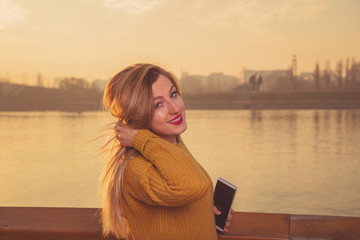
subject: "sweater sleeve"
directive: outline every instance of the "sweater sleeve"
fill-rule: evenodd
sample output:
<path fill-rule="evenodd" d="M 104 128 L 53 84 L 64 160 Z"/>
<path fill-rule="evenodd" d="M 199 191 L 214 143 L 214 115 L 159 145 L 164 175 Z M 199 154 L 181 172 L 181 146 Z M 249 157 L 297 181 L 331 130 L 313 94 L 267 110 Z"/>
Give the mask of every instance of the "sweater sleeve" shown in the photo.
<path fill-rule="evenodd" d="M 177 146 L 162 139 L 148 130 L 139 130 L 136 135 L 134 141 L 134 147 L 141 153 L 142 157 L 141 156 L 131 160 L 126 168 L 125 174 L 126 184 L 129 186 L 128 191 L 133 197 L 150 205 L 181 206 L 204 197 L 208 192 L 210 185 L 209 181 L 202 170 L 199 165 L 192 157 Z"/>

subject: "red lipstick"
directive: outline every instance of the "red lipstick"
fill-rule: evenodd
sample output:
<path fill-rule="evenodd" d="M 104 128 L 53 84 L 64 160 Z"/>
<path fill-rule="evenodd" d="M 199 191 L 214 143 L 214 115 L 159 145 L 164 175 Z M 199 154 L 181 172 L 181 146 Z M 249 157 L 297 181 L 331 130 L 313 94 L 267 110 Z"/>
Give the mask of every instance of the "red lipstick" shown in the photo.
<path fill-rule="evenodd" d="M 180 114 L 175 117 L 175 118 L 168 122 L 171 124 L 174 125 L 178 125 L 182 123 L 183 121 L 182 115 Z"/>

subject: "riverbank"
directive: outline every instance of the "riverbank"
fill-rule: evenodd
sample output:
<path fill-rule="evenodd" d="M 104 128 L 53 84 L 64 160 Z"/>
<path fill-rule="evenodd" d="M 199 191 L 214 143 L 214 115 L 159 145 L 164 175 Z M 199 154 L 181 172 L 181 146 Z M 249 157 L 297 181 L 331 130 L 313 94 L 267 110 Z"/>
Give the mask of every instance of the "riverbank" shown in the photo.
<path fill-rule="evenodd" d="M 183 98 L 187 109 L 360 109 L 360 92 L 228 92 L 226 93 L 206 93 L 184 94 Z M 0 111 L 67 111 L 71 112 L 98 111 L 102 109 L 101 102 L 102 94 L 94 91 L 84 89 L 62 90 L 58 89 L 34 87 L 30 86 L 0 83 Z"/>
<path fill-rule="evenodd" d="M 231 92 L 229 93 L 215 93 L 184 95 L 184 100 L 188 109 L 360 109 L 360 92 Z"/>
<path fill-rule="evenodd" d="M 51 88 L 46 88 L 14 84 L 0 83 L 0 111 L 67 111 L 72 112 L 95 111 L 101 110 L 101 94 L 93 90 L 81 89 L 64 90 Z"/>

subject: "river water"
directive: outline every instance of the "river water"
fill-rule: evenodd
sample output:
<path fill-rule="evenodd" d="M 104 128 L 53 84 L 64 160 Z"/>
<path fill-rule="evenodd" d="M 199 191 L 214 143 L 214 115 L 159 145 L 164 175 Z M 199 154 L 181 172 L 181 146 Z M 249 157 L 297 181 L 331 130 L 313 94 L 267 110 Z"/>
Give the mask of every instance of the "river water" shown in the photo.
<path fill-rule="evenodd" d="M 360 110 L 187 110 L 188 129 L 183 135 L 183 139 L 192 153 L 208 172 L 215 183 L 218 177 L 223 177 L 237 186 L 238 190 L 233 207 L 237 211 L 356 216 L 360 218 Z M 84 207 L 101 207 L 101 200 L 97 193 L 101 170 L 107 158 L 106 154 L 95 158 L 99 148 L 113 132 L 102 127 L 115 120 L 105 112 L 68 113 L 64 112 L 0 112 L 0 206 Z"/>

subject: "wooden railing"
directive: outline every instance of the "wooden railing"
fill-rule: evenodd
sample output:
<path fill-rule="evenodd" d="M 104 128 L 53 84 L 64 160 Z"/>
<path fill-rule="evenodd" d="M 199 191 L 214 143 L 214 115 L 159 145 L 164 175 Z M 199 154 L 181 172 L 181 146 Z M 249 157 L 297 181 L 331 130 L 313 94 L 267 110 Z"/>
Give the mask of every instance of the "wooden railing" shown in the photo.
<path fill-rule="evenodd" d="M 300 240 L 329 239 L 360 240 L 360 218 L 354 217 L 344 217 L 282 214 L 236 212 L 233 216 L 230 228 L 228 233 L 218 233 L 218 239 L 225 240 L 245 239 L 258 240 L 273 240 L 296 239 Z M 0 207 L 0 240 L 13 240 L 26 239 L 43 240 L 47 239 L 56 240 L 60 239 L 75 240 L 87 240 L 98 239 L 115 240 L 114 237 L 103 238 L 101 234 L 101 226 L 99 222 L 99 218 L 101 210 L 93 208 L 48 208 L 26 207 Z"/>

